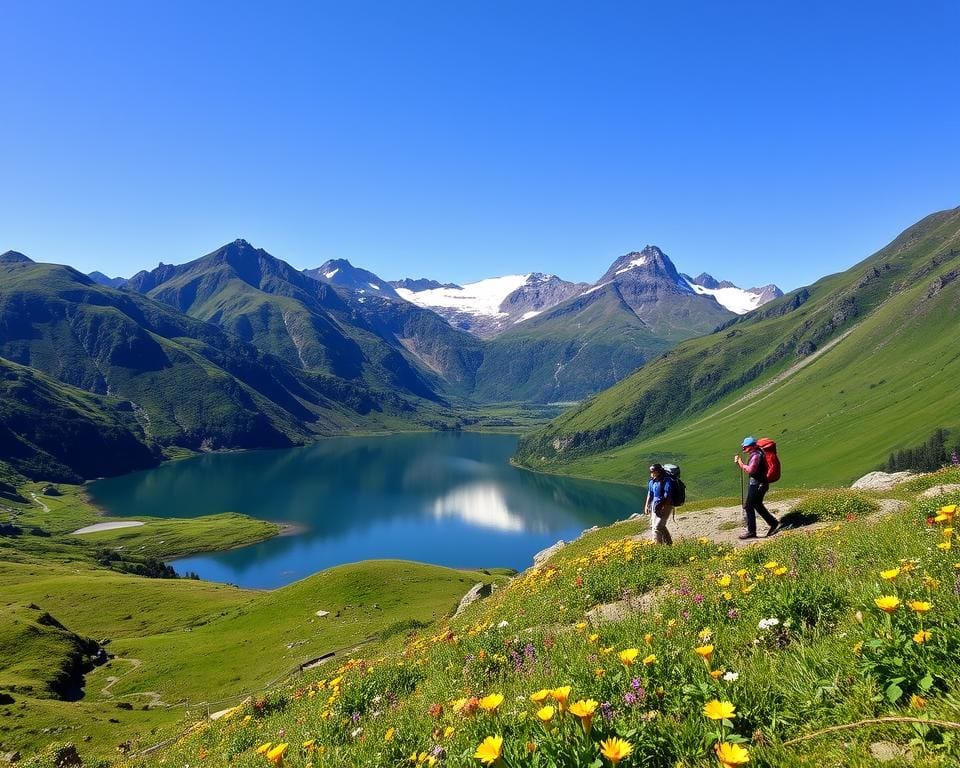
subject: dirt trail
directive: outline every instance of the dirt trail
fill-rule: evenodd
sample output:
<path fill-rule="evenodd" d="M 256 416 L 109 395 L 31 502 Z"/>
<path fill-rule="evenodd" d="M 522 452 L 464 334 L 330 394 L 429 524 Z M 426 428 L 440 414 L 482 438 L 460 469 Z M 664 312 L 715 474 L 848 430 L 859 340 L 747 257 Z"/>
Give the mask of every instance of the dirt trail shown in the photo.
<path fill-rule="evenodd" d="M 708 538 L 718 543 L 740 546 L 749 545 L 764 541 L 765 523 L 758 518 L 758 539 L 743 541 L 738 538 L 745 529 L 742 521 L 743 511 L 740 505 L 714 507 L 681 514 L 671 521 L 668 527 L 674 539 L 685 538 Z M 767 498 L 764 504 L 775 517 L 782 518 L 799 502 L 798 498 L 771 499 Z M 905 506 L 905 502 L 894 499 L 885 498 L 876 500 L 881 507 L 877 514 L 888 514 Z M 799 527 L 792 530 L 810 531 L 835 525 L 835 521 L 824 521 Z"/>

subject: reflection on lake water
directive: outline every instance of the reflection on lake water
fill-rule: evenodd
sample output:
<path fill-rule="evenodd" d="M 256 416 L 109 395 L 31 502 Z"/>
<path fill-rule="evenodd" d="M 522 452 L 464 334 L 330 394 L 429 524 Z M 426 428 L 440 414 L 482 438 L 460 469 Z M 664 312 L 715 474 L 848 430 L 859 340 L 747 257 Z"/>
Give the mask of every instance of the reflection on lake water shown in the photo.
<path fill-rule="evenodd" d="M 508 465 L 517 441 L 516 436 L 466 433 L 429 433 L 370 438 L 339 438 L 296 449 L 207 455 L 169 464 L 156 469 L 93 483 L 89 491 L 95 502 L 114 516 L 190 517 L 229 511 L 296 525 L 299 533 L 231 551 L 176 560 L 177 572 L 196 571 L 203 578 L 265 589 L 285 584 L 332 565 L 372 558 L 399 558 L 469 568 L 507 566 L 522 570 L 531 564 L 533 554 L 559 540 L 573 538 L 585 528 L 622 519 L 643 508 L 643 489 L 530 473 Z"/>

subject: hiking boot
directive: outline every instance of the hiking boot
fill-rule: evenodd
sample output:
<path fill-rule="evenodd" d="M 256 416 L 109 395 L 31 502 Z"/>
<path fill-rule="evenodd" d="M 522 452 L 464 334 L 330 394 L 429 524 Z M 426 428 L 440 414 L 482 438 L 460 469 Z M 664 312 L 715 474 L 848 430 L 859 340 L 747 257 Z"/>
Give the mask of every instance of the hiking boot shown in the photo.
<path fill-rule="evenodd" d="M 780 529 L 780 523 L 775 521 L 770 527 L 765 537 L 769 537 L 777 533 Z"/>
<path fill-rule="evenodd" d="M 738 536 L 738 539 L 741 540 L 756 539 L 757 535 L 754 533 L 745 533 Z"/>

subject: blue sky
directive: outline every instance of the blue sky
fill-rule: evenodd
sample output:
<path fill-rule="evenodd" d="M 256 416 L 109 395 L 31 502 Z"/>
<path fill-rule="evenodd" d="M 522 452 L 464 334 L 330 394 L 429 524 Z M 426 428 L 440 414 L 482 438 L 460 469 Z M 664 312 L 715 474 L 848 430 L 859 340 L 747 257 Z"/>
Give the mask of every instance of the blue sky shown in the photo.
<path fill-rule="evenodd" d="M 707 271 L 745 286 L 776 282 L 788 290 L 858 262 L 927 213 L 960 205 L 959 4 L 954 2 L 734 3 L 435 2 L 227 3 L 135 2 L 33 3 L 7 0 L 0 10 L 0 249 L 115 275 L 193 259 L 240 236 L 301 268 L 344 257 L 388 279 L 425 276 L 461 282 L 512 272 L 545 271 L 573 280 L 595 281 L 618 254 L 656 243 L 687 273 Z"/>

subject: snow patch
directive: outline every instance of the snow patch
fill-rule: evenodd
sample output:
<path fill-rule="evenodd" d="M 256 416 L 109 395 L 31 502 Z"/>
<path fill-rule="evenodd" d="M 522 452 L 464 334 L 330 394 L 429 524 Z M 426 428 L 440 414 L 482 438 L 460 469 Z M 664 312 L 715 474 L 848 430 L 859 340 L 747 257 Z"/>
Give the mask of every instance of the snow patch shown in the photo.
<path fill-rule="evenodd" d="M 324 273 L 324 275 L 327 279 L 331 279 L 339 272 L 339 268 L 338 268 L 326 273 Z"/>
<path fill-rule="evenodd" d="M 540 311 L 529 311 L 525 313 L 519 318 L 513 322 L 516 324 L 532 318 L 542 313 Z"/>
<path fill-rule="evenodd" d="M 419 306 L 431 309 L 437 307 L 452 308 L 466 313 L 483 316 L 500 317 L 509 314 L 500 311 L 500 306 L 509 294 L 526 284 L 530 275 L 511 275 L 487 279 L 465 285 L 460 288 L 437 288 L 417 292 L 404 288 L 397 288 L 396 292 L 404 299 Z"/>
<path fill-rule="evenodd" d="M 591 288 L 583 292 L 581 296 L 587 295 L 596 291 L 606 286 L 611 284 L 612 281 L 607 281 L 609 282 L 602 283 Z"/>
<path fill-rule="evenodd" d="M 369 286 L 374 289 L 379 291 L 380 289 L 381 291 L 381 287 L 377 285 L 372 283 L 368 283 Z"/>
<path fill-rule="evenodd" d="M 698 294 L 712 296 L 724 307 L 737 314 L 744 314 L 757 308 L 761 303 L 761 296 L 736 287 L 709 289 L 696 284 L 688 283 L 689 287 Z"/>
<path fill-rule="evenodd" d="M 647 256 L 641 256 L 641 257 L 631 260 L 626 267 L 620 269 L 614 274 L 621 274 L 625 272 L 629 271 L 635 268 L 644 266 L 648 261 Z"/>

